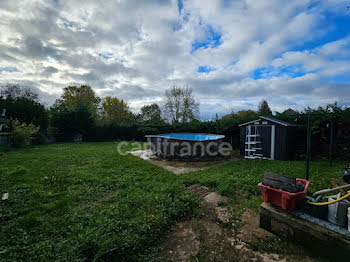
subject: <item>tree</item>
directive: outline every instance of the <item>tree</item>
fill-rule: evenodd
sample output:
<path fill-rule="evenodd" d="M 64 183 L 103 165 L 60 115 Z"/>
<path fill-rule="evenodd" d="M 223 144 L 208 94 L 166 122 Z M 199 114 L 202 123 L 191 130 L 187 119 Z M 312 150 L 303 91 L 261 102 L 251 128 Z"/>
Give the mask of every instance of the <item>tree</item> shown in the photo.
<path fill-rule="evenodd" d="M 146 105 L 141 108 L 141 112 L 140 117 L 141 117 L 141 121 L 145 123 L 156 124 L 161 123 L 162 121 L 161 114 L 161 110 L 160 108 L 156 103 L 150 105 Z"/>
<path fill-rule="evenodd" d="M 51 107 L 50 112 L 50 121 L 53 135 L 57 136 L 60 140 L 70 140 L 77 134 L 82 134 L 84 138 L 88 133 L 94 126 L 94 121 L 90 112 L 86 106 L 81 105 L 73 111 L 68 110 L 66 106 L 57 103 Z"/>
<path fill-rule="evenodd" d="M 258 116 L 257 112 L 256 112 L 252 110 L 240 110 L 235 113 L 234 116 L 237 117 L 238 123 L 243 123 L 255 120 L 259 117 Z"/>
<path fill-rule="evenodd" d="M 133 120 L 133 116 L 132 112 L 130 112 L 128 104 L 123 100 L 116 97 L 110 97 L 108 96 L 103 99 L 102 106 L 102 117 L 104 122 L 111 123 L 120 124 L 124 125 L 128 123 Z"/>
<path fill-rule="evenodd" d="M 34 124 L 35 126 L 39 126 L 42 131 L 47 129 L 48 123 L 48 113 L 44 105 L 39 102 L 39 98 L 38 94 L 34 91 L 27 87 L 22 87 L 19 85 L 7 84 L 1 92 L 0 101 L 0 110 L 5 107 L 6 111 L 6 114 L 9 119 L 16 119 L 27 124 Z"/>
<path fill-rule="evenodd" d="M 68 86 L 63 89 L 63 93 L 60 100 L 56 100 L 56 104 L 64 105 L 69 111 L 74 112 L 80 107 L 85 107 L 90 113 L 93 119 L 96 120 L 98 115 L 98 110 L 101 99 L 95 95 L 95 93 L 91 87 L 87 85 L 83 85 L 79 86 Z"/>
<path fill-rule="evenodd" d="M 31 124 L 27 125 L 26 123 L 22 122 L 21 122 L 16 119 L 12 123 L 12 130 L 13 128 L 12 135 L 13 133 L 12 139 L 14 146 L 19 147 L 23 146 L 29 143 L 33 135 L 39 131 L 40 127 L 36 127 L 35 125 Z"/>
<path fill-rule="evenodd" d="M 169 122 L 173 123 L 180 122 L 184 123 L 198 118 L 199 112 L 199 104 L 194 98 L 192 94 L 192 89 L 186 85 L 182 87 L 174 85 L 166 91 L 164 101 L 164 113 L 165 117 Z"/>
<path fill-rule="evenodd" d="M 4 97 L 5 98 L 10 98 L 15 99 L 20 97 L 23 98 L 37 102 L 39 101 L 39 94 L 31 89 L 30 87 L 25 87 L 21 86 L 18 84 L 14 84 L 8 83 L 3 86 L 1 92 L 0 91 L 0 96 Z"/>
<path fill-rule="evenodd" d="M 271 116 L 272 114 L 272 112 L 269 106 L 267 101 L 266 100 L 262 100 L 259 105 L 258 112 L 259 115 L 264 116 Z"/>
<path fill-rule="evenodd" d="M 96 121 L 98 117 L 98 110 L 100 103 L 100 98 L 95 95 L 95 93 L 89 85 L 82 85 L 80 86 L 69 86 L 63 89 L 63 93 L 60 99 L 56 100 L 55 104 L 50 108 L 51 124 L 53 133 L 63 140 L 70 140 L 77 134 L 87 135 L 94 126 L 94 121 Z"/>

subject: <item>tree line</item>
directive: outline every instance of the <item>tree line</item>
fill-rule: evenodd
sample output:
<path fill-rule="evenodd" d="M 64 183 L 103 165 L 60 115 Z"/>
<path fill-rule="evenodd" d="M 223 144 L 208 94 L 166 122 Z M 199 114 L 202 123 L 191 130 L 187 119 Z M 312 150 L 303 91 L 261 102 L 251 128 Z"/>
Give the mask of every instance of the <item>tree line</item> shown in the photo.
<path fill-rule="evenodd" d="M 7 108 L 6 114 L 12 121 L 3 131 L 12 132 L 16 130 L 23 135 L 24 127 L 28 126 L 28 133 L 24 132 L 28 136 L 34 135 L 33 143 L 44 143 L 47 137 L 54 137 L 59 141 L 72 141 L 76 134 L 81 134 L 83 141 L 134 140 L 144 140 L 144 135 L 171 132 L 191 132 L 214 133 L 225 135 L 227 141 L 237 148 L 239 147 L 239 124 L 255 120 L 260 116 L 269 116 L 296 124 L 299 128 L 299 146 L 301 154 L 305 148 L 307 115 L 312 113 L 312 142 L 316 152 L 327 152 L 330 129 L 330 121 L 334 122 L 335 143 L 338 147 L 339 154 L 348 155 L 350 146 L 350 108 L 340 106 L 336 103 L 313 109 L 308 107 L 301 111 L 289 109 L 282 112 L 272 112 L 266 100 L 262 100 L 257 110 L 242 110 L 230 113 L 220 118 L 216 115 L 212 120 L 204 121 L 199 121 L 199 103 L 195 98 L 191 88 L 187 86 L 173 86 L 166 90 L 161 106 L 156 103 L 142 107 L 139 113 L 133 113 L 126 101 L 117 97 L 108 96 L 103 98 L 98 97 L 94 91 L 89 85 L 71 86 L 65 87 L 60 98 L 49 108 L 45 107 L 41 101 L 38 94 L 29 88 L 12 84 L 8 84 L 2 87 L 0 95 L 0 108 Z"/>
<path fill-rule="evenodd" d="M 75 134 L 81 134 L 87 140 L 94 140 L 94 135 L 96 140 L 111 139 L 136 139 L 141 138 L 135 134 L 135 129 L 145 126 L 144 131 L 151 132 L 151 128 L 145 128 L 148 126 L 166 126 L 198 120 L 199 110 L 199 103 L 193 98 L 192 89 L 187 86 L 173 86 L 165 92 L 163 108 L 156 104 L 146 105 L 141 108 L 140 113 L 136 114 L 132 113 L 127 102 L 122 99 L 115 97 L 108 96 L 103 98 L 98 97 L 94 91 L 89 85 L 69 86 L 64 88 L 61 96 L 50 108 L 46 108 L 40 101 L 38 94 L 29 88 L 14 84 L 8 84 L 3 86 L 0 95 L 0 108 L 5 108 L 9 117 L 27 125 L 31 124 L 39 128 L 40 132 L 36 137 L 53 136 L 63 141 L 70 141 Z M 10 131 L 15 128 L 10 125 L 4 129 Z M 134 132 L 129 132 L 132 128 Z"/>

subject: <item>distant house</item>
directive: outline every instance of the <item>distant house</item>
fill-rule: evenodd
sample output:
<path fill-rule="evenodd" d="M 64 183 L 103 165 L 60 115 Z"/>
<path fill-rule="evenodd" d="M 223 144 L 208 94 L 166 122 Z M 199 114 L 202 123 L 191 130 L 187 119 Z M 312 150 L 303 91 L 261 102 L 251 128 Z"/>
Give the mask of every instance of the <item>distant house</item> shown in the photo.
<path fill-rule="evenodd" d="M 286 110 L 281 114 L 290 115 L 297 115 L 298 113 L 292 109 L 290 108 Z"/>
<path fill-rule="evenodd" d="M 1 133 L 4 124 L 8 124 L 9 122 L 8 118 L 7 120 L 5 113 L 6 115 L 6 109 L 4 109 L 3 108 L 2 113 L 0 116 L 0 131 Z"/>
<path fill-rule="evenodd" d="M 295 125 L 284 121 L 268 117 L 260 116 L 259 119 L 245 123 L 240 125 L 240 153 L 246 158 L 252 159 L 259 158 L 277 160 L 295 160 L 295 154 L 296 134 Z"/>

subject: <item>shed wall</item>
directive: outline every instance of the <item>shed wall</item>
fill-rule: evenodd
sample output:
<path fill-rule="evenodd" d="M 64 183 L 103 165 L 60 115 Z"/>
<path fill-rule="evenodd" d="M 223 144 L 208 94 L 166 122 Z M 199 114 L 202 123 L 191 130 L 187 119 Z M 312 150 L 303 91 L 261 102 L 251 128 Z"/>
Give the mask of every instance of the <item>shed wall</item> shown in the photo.
<path fill-rule="evenodd" d="M 245 125 L 240 126 L 240 152 L 243 157 L 245 155 L 246 127 L 249 125 L 255 125 L 255 123 L 262 126 L 275 126 L 275 136 L 274 159 L 277 160 L 295 160 L 295 153 L 296 135 L 294 126 L 287 126 L 271 121 L 264 119 L 259 119 L 259 120 L 245 124 Z M 262 141 L 266 141 L 270 142 L 272 140 L 267 137 L 272 135 L 269 131 L 272 129 L 268 128 L 261 132 L 262 137 Z M 265 157 L 270 157 L 270 154 L 266 153 Z M 264 143 L 264 147 L 267 147 L 266 143 Z M 266 150 L 263 151 L 267 152 Z"/>

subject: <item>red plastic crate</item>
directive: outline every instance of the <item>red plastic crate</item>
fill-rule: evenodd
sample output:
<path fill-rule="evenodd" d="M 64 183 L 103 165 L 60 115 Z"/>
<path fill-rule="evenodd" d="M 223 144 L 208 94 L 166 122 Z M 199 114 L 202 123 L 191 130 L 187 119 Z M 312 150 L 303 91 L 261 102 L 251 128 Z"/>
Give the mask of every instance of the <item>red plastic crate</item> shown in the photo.
<path fill-rule="evenodd" d="M 286 210 L 294 210 L 295 208 L 306 196 L 309 185 L 309 181 L 301 179 L 296 179 L 296 183 L 300 183 L 304 184 L 304 190 L 300 192 L 295 193 L 291 193 L 278 189 L 273 188 L 268 186 L 266 186 L 261 183 L 258 184 L 261 190 L 262 194 L 263 201 L 265 202 L 274 204 Z"/>

